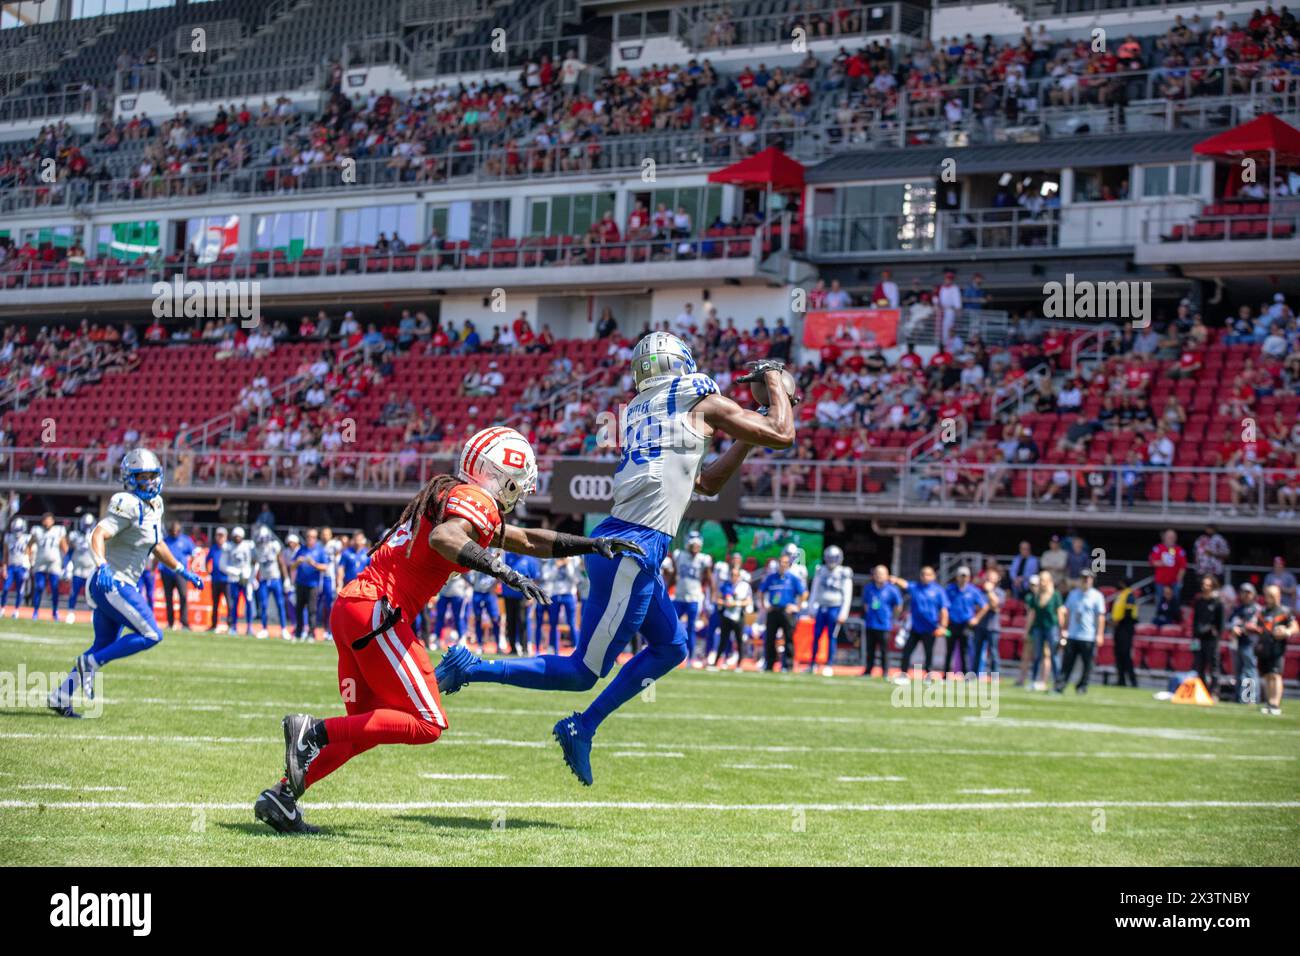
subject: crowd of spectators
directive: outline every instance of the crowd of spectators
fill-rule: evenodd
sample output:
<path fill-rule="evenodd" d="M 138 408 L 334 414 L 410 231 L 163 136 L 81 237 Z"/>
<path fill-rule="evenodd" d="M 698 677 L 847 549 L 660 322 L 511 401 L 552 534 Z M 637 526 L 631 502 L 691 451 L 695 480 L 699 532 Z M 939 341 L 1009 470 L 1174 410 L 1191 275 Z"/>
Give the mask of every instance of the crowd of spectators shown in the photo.
<path fill-rule="evenodd" d="M 43 326 L 34 330 L 22 323 L 7 324 L 0 334 L 0 409 L 13 405 L 24 406 L 32 400 L 57 395 L 71 396 L 83 387 L 101 381 L 104 375 L 133 370 L 139 362 L 137 330 L 128 323 L 119 327 L 82 320 L 78 326 Z"/>
<path fill-rule="evenodd" d="M 1202 95 L 1242 93 L 1259 77 L 1281 88 L 1292 81 L 1297 67 L 1297 21 L 1285 6 L 1276 14 L 1270 6 L 1241 24 L 1224 16 L 1179 18 L 1165 34 L 1140 40 L 1132 34 L 1095 50 L 1091 38 L 1053 38 L 1041 24 L 1016 43 L 953 36 L 895 47 L 887 38 L 820 58 L 812 52 L 792 67 L 748 64 L 736 72 L 723 72 L 707 58 L 598 73 L 571 51 L 555 62 L 545 55 L 529 61 L 514 80 L 432 85 L 410 91 L 344 92 L 341 69 L 332 69 L 325 108 L 315 116 L 282 97 L 223 105 L 211 122 L 197 122 L 184 111 L 160 123 L 143 113 L 122 119 L 105 118 L 87 143 L 62 122 L 43 129 L 32 141 L 10 148 L 0 160 L 0 187 L 37 186 L 37 203 L 82 195 L 96 181 L 118 180 L 115 199 L 190 194 L 249 169 L 249 188 L 278 191 L 341 180 L 341 159 L 373 160 L 389 180 L 433 183 L 477 169 L 483 175 L 506 177 L 599 169 L 610 143 L 621 136 L 696 129 L 705 135 L 705 151 L 713 158 L 741 158 L 767 145 L 773 133 L 826 123 L 831 141 L 861 141 L 895 129 L 900 120 L 900 96 L 906 92 L 910 143 L 922 143 L 946 129 L 992 130 L 1000 121 L 1013 126 L 1045 106 L 1126 104 L 1131 94 L 1124 73 L 1152 70 L 1151 95 L 1175 101 Z M 851 34 L 864 10 L 847 5 L 831 14 L 791 11 L 789 29 L 802 24 L 814 39 Z M 127 145 L 132 147 L 129 176 L 114 177 L 104 159 Z M 41 174 L 46 159 L 55 159 L 52 179 Z M 726 46 L 726 23 L 713 33 Z"/>

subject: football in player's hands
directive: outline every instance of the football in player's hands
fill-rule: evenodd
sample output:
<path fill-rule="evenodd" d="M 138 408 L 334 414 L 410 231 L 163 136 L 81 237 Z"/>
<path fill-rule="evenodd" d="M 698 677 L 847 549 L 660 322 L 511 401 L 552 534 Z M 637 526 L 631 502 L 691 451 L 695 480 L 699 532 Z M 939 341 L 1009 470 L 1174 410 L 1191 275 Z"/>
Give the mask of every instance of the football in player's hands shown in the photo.
<path fill-rule="evenodd" d="M 766 372 L 755 380 L 749 383 L 751 393 L 760 407 L 770 407 L 771 404 Z M 790 399 L 792 405 L 798 403 L 798 395 L 797 384 L 792 374 L 786 369 L 781 369 L 779 373 L 782 385 Z"/>

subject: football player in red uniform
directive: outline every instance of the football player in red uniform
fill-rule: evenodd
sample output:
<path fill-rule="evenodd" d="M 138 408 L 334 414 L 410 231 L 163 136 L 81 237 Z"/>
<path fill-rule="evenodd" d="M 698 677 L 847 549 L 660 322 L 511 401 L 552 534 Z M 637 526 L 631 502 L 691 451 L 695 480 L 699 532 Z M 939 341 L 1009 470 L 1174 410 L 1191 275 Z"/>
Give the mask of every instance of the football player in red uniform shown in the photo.
<path fill-rule="evenodd" d="M 490 574 L 544 606 L 550 599 L 536 582 L 512 570 L 489 548 L 496 547 L 544 558 L 598 553 L 612 559 L 622 553 L 644 554 L 638 544 L 618 538 L 591 538 L 504 524 L 502 516 L 536 486 L 536 458 L 527 440 L 514 429 L 493 426 L 474 435 L 462 449 L 457 476 L 435 475 L 408 504 L 398 520 L 371 549 L 372 563 L 340 591 L 329 620 L 338 657 L 338 682 L 347 715 L 318 719 L 301 713 L 284 717 L 285 775 L 276 785 L 262 792 L 255 805 L 255 816 L 279 832 L 317 832 L 305 822 L 296 800 L 309 787 L 355 756 L 379 744 L 427 744 L 436 741 L 449 726 L 438 688 L 438 675 L 410 624 L 418 613 L 439 592 L 451 574 L 475 570 Z M 454 648 L 445 660 L 465 649 Z"/>

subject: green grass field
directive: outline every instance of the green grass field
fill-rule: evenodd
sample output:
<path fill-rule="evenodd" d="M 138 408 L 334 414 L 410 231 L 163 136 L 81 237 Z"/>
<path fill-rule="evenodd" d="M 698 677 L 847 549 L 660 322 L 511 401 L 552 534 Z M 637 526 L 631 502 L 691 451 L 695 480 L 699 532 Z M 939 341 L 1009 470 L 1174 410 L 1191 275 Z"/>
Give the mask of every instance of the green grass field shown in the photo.
<path fill-rule="evenodd" d="M 302 804 L 321 836 L 278 837 L 253 819 L 251 801 L 278 776 L 282 758 L 279 718 L 288 711 L 338 714 L 332 646 L 171 634 L 161 646 L 103 671 L 101 717 L 72 722 L 32 707 L 0 710 L 0 861 L 11 864 L 566 864 L 831 864 L 1300 865 L 1300 704 L 1288 702 L 1281 720 L 1231 705 L 1200 708 L 1156 702 L 1151 691 L 1097 687 L 1086 697 L 1030 694 L 1007 685 L 991 718 L 972 707 L 898 707 L 892 685 L 861 679 L 676 671 L 605 724 L 593 750 L 596 786 L 583 789 L 567 771 L 549 734 L 554 721 L 590 697 L 474 685 L 446 701 L 453 728 L 431 747 L 378 747 L 309 791 Z M 0 622 L 0 676 L 64 670 L 87 642 L 88 626 L 6 621 Z"/>

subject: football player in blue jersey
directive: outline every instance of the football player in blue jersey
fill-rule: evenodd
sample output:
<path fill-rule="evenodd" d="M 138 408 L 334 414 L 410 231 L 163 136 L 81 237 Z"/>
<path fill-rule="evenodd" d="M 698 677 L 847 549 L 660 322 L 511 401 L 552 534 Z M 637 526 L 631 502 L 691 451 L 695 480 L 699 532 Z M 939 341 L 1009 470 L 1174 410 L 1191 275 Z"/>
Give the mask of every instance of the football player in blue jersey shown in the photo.
<path fill-rule="evenodd" d="M 150 555 L 155 553 L 162 564 L 199 589 L 202 580 L 175 557 L 162 539 L 163 502 L 161 496 L 164 475 L 158 458 L 148 449 L 136 448 L 123 456 L 120 472 L 125 491 L 113 495 L 106 513 L 91 533 L 89 546 L 97 566 L 87 585 L 88 602 L 93 606 L 93 643 L 76 661 L 62 684 L 48 698 L 48 707 L 65 717 L 78 717 L 71 700 L 78 686 L 87 700 L 93 698 L 95 671 L 110 662 L 153 647 L 164 638 L 153 612 L 137 586 Z"/>
<path fill-rule="evenodd" d="M 442 694 L 457 692 L 466 682 L 496 682 L 537 689 L 585 691 L 610 672 L 618 656 L 638 631 L 646 643 L 619 671 L 586 710 L 561 719 L 552 730 L 568 766 L 585 786 L 593 782 L 590 758 L 592 739 L 601 722 L 622 704 L 643 691 L 645 685 L 678 667 L 688 656 L 688 637 L 661 575 L 661 568 L 693 493 L 716 495 L 755 447 L 786 449 L 795 439 L 793 404 L 782 363 L 768 360 L 752 363 L 748 372 L 735 381 L 765 385 L 772 404 L 762 412 L 748 411 L 723 395 L 709 376 L 698 372 L 688 346 L 675 335 L 659 331 L 643 336 L 633 351 L 632 372 L 637 394 L 627 408 L 622 437 L 622 456 L 614 477 L 614 499 L 610 514 L 592 534 L 630 540 L 643 552 L 584 557 L 591 590 L 584 604 L 578 641 L 570 656 L 545 655 L 517 660 L 481 660 L 465 648 L 453 648 L 438 666 L 437 678 Z M 734 438 L 733 444 L 706 467 L 702 465 L 717 430 Z"/>

